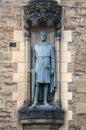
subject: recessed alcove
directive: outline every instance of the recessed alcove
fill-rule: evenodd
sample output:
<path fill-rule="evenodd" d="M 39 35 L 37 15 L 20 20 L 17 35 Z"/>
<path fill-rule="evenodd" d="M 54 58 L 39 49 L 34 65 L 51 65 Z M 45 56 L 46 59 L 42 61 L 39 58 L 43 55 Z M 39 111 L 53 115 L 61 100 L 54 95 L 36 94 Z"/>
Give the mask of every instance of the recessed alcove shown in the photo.
<path fill-rule="evenodd" d="M 24 11 L 25 33 L 25 41 L 28 46 L 29 50 L 27 54 L 29 56 L 28 65 L 29 66 L 31 71 L 32 52 L 32 48 L 33 44 L 38 42 L 39 40 L 40 42 L 40 32 L 44 30 L 45 31 L 47 32 L 47 42 L 53 46 L 55 54 L 56 74 L 55 72 L 56 77 L 55 81 L 57 84 L 56 83 L 56 88 L 52 96 L 53 96 L 52 100 L 49 102 L 51 105 L 45 109 L 41 108 L 41 111 L 40 108 L 41 104 L 37 109 L 29 109 L 29 106 L 27 106 L 20 110 L 20 123 L 22 124 L 23 130 L 27 130 L 32 129 L 32 130 L 37 129 L 42 129 L 42 127 L 40 126 L 43 126 L 44 130 L 49 129 L 53 129 L 58 130 L 61 124 L 62 125 L 64 122 L 64 112 L 60 107 L 60 96 L 59 91 L 60 93 L 59 84 L 59 58 L 60 54 L 58 50 L 59 50 L 60 39 L 61 21 L 61 15 L 62 11 L 61 6 L 59 6 L 57 2 L 52 0 L 50 1 L 37 1 L 37 3 L 33 3 L 36 1 L 28 2 L 28 6 L 24 6 Z M 27 100 L 30 105 L 32 104 L 33 100 L 32 100 L 34 88 L 33 89 L 34 79 L 34 75 L 29 71 L 28 75 L 30 78 L 30 80 L 27 85 L 28 92 L 27 95 Z M 53 105 L 53 107 L 49 107 L 52 106 Z M 58 104 L 58 109 L 57 107 Z M 39 121 L 40 123 L 38 123 Z M 39 124 L 41 123 L 41 125 Z"/>

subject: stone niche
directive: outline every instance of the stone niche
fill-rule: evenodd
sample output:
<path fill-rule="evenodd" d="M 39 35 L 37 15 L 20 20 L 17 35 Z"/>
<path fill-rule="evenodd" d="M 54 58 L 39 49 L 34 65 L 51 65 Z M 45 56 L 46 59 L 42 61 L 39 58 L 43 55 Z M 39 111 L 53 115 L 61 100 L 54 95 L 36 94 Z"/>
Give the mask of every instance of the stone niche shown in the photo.
<path fill-rule="evenodd" d="M 60 54 L 57 55 L 61 38 L 61 24 L 62 8 L 56 1 L 52 0 L 30 0 L 26 6 L 24 6 L 24 28 L 25 34 L 24 32 L 25 40 L 28 44 L 29 51 L 28 52 L 29 57 L 28 62 L 28 66 L 31 66 L 31 48 L 34 43 L 38 41 L 39 41 L 39 34 L 41 30 L 43 30 L 47 31 L 47 41 L 51 43 L 55 49 L 56 59 L 56 66 L 57 70 L 56 71 L 56 76 L 59 78 L 56 78 L 56 82 L 57 84 L 54 96 L 52 103 L 53 104 L 59 108 L 55 110 L 53 109 L 49 111 L 39 110 L 38 109 L 34 110 L 29 110 L 29 105 L 31 105 L 32 101 L 32 95 L 33 87 L 32 89 L 33 84 L 31 75 L 29 72 L 30 80 L 30 81 L 28 85 L 26 85 L 31 87 L 28 87 L 28 101 L 22 107 L 19 111 L 19 118 L 22 130 L 59 130 L 59 128 L 63 125 L 64 121 L 64 112 L 65 111 L 61 110 L 61 104 L 59 84 L 60 84 L 59 81 L 60 76 L 59 73 L 60 69 L 59 66 L 60 66 L 59 62 Z"/>

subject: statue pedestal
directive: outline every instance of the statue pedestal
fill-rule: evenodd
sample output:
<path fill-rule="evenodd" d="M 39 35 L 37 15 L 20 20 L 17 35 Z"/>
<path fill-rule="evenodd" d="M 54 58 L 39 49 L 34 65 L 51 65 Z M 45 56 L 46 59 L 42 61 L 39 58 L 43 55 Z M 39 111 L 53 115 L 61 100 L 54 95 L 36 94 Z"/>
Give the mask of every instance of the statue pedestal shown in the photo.
<path fill-rule="evenodd" d="M 41 128 L 42 126 L 42 125 L 46 127 L 47 127 L 48 124 L 49 128 L 51 125 L 53 130 L 54 129 L 56 128 L 56 130 L 59 129 L 60 126 L 63 125 L 64 121 L 64 111 L 60 109 L 55 106 L 50 106 L 38 105 L 34 108 L 26 109 L 25 108 L 19 111 L 20 119 L 21 124 L 22 124 L 25 129 L 23 130 L 28 130 L 25 128 L 30 128 L 28 127 L 32 125 L 32 129 L 33 128 L 35 123 L 35 128 L 37 124 L 37 129 L 39 125 Z M 41 126 L 40 125 L 41 123 Z"/>
<path fill-rule="evenodd" d="M 56 106 L 52 106 L 48 105 L 50 106 L 41 105 L 37 105 L 37 106 L 33 108 L 29 108 L 25 110 L 25 109 L 20 110 L 20 119 L 59 119 L 64 120 L 64 111 L 60 109 L 59 110 Z"/>

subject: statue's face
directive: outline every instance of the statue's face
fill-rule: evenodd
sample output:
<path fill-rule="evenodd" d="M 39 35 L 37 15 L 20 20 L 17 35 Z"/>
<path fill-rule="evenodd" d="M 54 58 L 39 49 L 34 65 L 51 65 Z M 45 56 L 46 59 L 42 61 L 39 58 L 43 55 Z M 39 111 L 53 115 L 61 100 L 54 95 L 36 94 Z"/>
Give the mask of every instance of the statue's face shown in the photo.
<path fill-rule="evenodd" d="M 45 33 L 41 33 L 40 35 L 41 41 L 45 41 L 47 37 L 47 34 Z"/>

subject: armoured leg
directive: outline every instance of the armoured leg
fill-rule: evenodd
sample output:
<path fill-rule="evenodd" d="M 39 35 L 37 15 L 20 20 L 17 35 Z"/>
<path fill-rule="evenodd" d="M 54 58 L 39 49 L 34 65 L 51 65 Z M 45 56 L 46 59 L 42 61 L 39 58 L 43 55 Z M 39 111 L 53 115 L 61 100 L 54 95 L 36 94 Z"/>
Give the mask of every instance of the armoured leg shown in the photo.
<path fill-rule="evenodd" d="M 44 87 L 44 102 L 43 100 L 44 105 L 48 105 L 47 101 L 48 91 L 48 85 L 47 83 Z"/>

